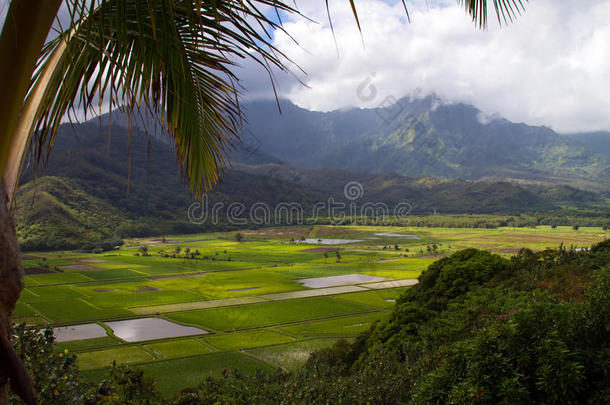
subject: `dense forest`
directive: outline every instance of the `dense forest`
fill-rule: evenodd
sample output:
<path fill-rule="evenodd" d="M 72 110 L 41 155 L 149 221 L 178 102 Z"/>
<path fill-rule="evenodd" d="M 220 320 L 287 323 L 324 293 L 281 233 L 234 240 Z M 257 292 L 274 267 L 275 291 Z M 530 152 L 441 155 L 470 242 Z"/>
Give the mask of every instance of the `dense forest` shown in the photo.
<path fill-rule="evenodd" d="M 41 402 L 150 404 L 266 404 L 289 403 L 368 404 L 428 403 L 481 404 L 574 403 L 599 404 L 610 401 L 610 346 L 608 341 L 610 317 L 610 241 L 606 240 L 582 252 L 561 248 L 535 253 L 525 248 L 509 259 L 477 249 L 462 250 L 433 263 L 419 276 L 419 284 L 405 291 L 396 304 L 390 316 L 351 342 L 340 341 L 332 347 L 313 353 L 303 368 L 293 373 L 281 372 L 244 377 L 238 371 L 226 370 L 222 377 L 205 379 L 198 387 L 186 387 L 173 399 L 162 399 L 153 382 L 137 369 L 114 364 L 103 382 L 93 385 L 81 381 L 74 354 L 55 349 L 51 332 L 42 333 L 22 326 L 15 329 L 15 345 L 33 376 Z"/>

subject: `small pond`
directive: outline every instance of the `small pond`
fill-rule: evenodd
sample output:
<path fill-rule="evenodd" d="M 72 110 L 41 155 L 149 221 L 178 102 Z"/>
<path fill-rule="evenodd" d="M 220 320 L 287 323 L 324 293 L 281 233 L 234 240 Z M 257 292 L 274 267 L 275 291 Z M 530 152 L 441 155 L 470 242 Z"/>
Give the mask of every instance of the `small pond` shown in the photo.
<path fill-rule="evenodd" d="M 175 337 L 197 335 L 209 332 L 199 328 L 180 325 L 160 318 L 141 318 L 121 321 L 105 322 L 106 325 L 111 328 L 116 336 L 128 342 L 134 342 Z"/>
<path fill-rule="evenodd" d="M 422 240 L 420 239 L 422 238 L 417 235 L 409 234 L 402 234 L 385 232 L 383 233 L 375 233 L 376 236 L 391 237 L 399 237 L 405 239 L 418 240 Z"/>
<path fill-rule="evenodd" d="M 298 242 L 308 244 L 334 245 L 350 243 L 361 242 L 364 240 L 342 239 L 330 239 L 318 238 L 320 239 L 312 238 L 306 238 L 308 239 L 297 241 Z"/>
<path fill-rule="evenodd" d="M 321 288 L 366 283 L 383 281 L 387 278 L 366 275 L 362 274 L 347 274 L 349 275 L 333 276 L 302 279 L 296 280 L 305 286 L 312 288 Z"/>
<path fill-rule="evenodd" d="M 56 342 L 64 342 L 87 339 L 104 337 L 108 335 L 103 327 L 96 323 L 92 323 L 88 324 L 72 325 L 70 326 L 53 328 L 54 337 Z"/>

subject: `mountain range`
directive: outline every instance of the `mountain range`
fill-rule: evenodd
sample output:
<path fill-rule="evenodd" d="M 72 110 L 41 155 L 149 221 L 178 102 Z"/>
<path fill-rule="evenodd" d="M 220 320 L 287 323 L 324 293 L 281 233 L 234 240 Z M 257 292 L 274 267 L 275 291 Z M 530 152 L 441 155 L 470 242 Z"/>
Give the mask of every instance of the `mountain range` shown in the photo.
<path fill-rule="evenodd" d="M 247 121 L 243 133 L 244 142 L 293 165 L 304 167 L 333 167 L 375 173 L 393 172 L 405 176 L 431 176 L 450 179 L 487 180 L 491 181 L 504 180 L 525 183 L 544 183 L 567 184 L 598 191 L 607 191 L 610 183 L 610 155 L 602 152 L 610 151 L 610 133 L 561 136 L 549 128 L 516 123 L 501 118 L 487 117 L 474 106 L 462 104 L 447 104 L 435 96 L 422 99 L 401 99 L 392 107 L 373 109 L 355 109 L 324 113 L 305 110 L 285 101 L 280 102 L 282 114 L 278 114 L 278 105 L 273 101 L 260 101 L 246 105 Z"/>
<path fill-rule="evenodd" d="M 475 107 L 460 105 L 437 105 L 439 100 L 429 98 L 403 104 L 402 117 L 389 120 L 376 110 L 355 110 L 326 113 L 310 112 L 288 103 L 279 119 L 275 102 L 258 102 L 247 105 L 248 120 L 238 147 L 230 153 L 231 166 L 226 169 L 218 186 L 207 197 L 208 206 L 219 205 L 222 221 L 194 223 L 186 217 L 193 200 L 180 178 L 172 147 L 162 133 L 149 136 L 137 124 L 129 134 L 124 117 L 116 111 L 111 120 L 106 116 L 80 124 L 62 126 L 47 165 L 37 170 L 30 164 L 23 173 L 15 210 L 18 234 L 24 249 L 93 248 L 99 246 L 113 246 L 122 237 L 235 229 L 226 216 L 231 203 L 242 203 L 247 209 L 261 202 L 272 208 L 283 202 L 301 204 L 306 215 L 315 204 L 332 199 L 341 203 L 381 203 L 391 206 L 408 202 L 412 214 L 453 213 L 505 214 L 550 213 L 562 207 L 607 207 L 607 199 L 591 190 L 607 190 L 603 172 L 608 170 L 606 156 L 591 151 L 586 145 L 556 134 L 547 128 L 531 127 L 500 120 L 484 123 Z M 362 192 L 355 201 L 345 197 L 345 186 L 356 181 Z M 574 183 L 588 189 L 575 188 Z"/>

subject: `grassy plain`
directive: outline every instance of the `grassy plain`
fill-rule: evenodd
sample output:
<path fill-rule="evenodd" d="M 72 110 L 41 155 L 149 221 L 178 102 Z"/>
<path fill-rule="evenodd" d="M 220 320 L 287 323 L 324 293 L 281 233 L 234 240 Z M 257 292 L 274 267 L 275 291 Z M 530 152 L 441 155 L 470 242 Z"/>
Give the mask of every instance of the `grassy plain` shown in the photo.
<path fill-rule="evenodd" d="M 154 316 L 208 330 L 209 334 L 130 343 L 125 342 L 109 333 L 107 337 L 60 343 L 58 347 L 76 352 L 85 377 L 95 379 L 114 360 L 140 366 L 151 376 L 156 378 L 161 389 L 168 395 L 187 385 L 197 385 L 206 375 L 219 375 L 224 369 L 237 368 L 246 373 L 278 367 L 293 369 L 304 362 L 311 351 L 331 344 L 340 338 L 352 338 L 388 314 L 395 300 L 406 287 L 375 290 L 365 284 L 338 287 L 321 296 L 302 298 L 303 294 L 317 294 L 324 291 L 304 287 L 298 279 L 355 274 L 363 274 L 398 280 L 415 278 L 432 262 L 459 249 L 476 246 L 508 257 L 524 247 L 536 250 L 562 245 L 583 248 L 607 238 L 610 234 L 600 228 L 502 228 L 492 229 L 350 226 L 300 226 L 243 231 L 244 240 L 238 243 L 233 232 L 129 240 L 121 249 L 101 254 L 74 252 L 37 252 L 24 256 L 25 288 L 15 311 L 15 321 L 41 325 L 58 326 Z M 298 243 L 301 238 L 326 238 L 362 240 L 358 242 L 333 245 Z M 387 232 L 407 235 L 402 238 L 376 235 Z"/>

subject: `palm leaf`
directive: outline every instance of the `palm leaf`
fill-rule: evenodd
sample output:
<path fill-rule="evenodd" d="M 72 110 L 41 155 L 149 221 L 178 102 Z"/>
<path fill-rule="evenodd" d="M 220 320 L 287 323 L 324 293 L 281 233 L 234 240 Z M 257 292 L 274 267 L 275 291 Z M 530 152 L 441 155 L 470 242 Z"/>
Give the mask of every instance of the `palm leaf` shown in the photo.
<path fill-rule="evenodd" d="M 509 23 L 514 21 L 525 9 L 523 2 L 529 0 L 492 0 L 495 12 L 500 25 Z M 472 18 L 473 22 L 480 28 L 487 28 L 487 18 L 488 0 L 456 0 L 459 4 L 463 5 L 467 12 Z M 355 4 L 355 0 L 349 0 L 350 5 L 359 30 L 361 30 L 360 22 Z M 403 6 L 408 19 L 410 22 L 410 17 L 406 3 L 406 0 L 401 0 Z M 329 13 L 328 0 L 326 4 L 327 13 Z"/>
<path fill-rule="evenodd" d="M 285 70 L 287 58 L 270 44 L 271 37 L 264 32 L 283 28 L 260 12 L 260 6 L 272 6 L 278 10 L 293 13 L 294 9 L 277 0 L 174 1 L 170 0 L 107 0 L 92 4 L 89 9 L 72 11 L 81 19 L 45 46 L 33 83 L 41 78 L 57 49 L 64 43 L 66 48 L 56 65 L 40 100 L 34 128 L 36 137 L 33 143 L 36 158 L 44 160 L 52 148 L 55 135 L 64 116 L 82 108 L 90 110 L 103 100 L 109 100 L 111 107 L 122 106 L 132 110 L 142 107 L 155 117 L 172 138 L 182 174 L 188 180 L 191 192 L 199 196 L 215 184 L 224 165 L 223 154 L 238 139 L 240 125 L 243 118 L 238 101 L 239 81 L 232 69 L 238 59 L 252 58 L 268 70 L 272 66 Z"/>
<path fill-rule="evenodd" d="M 57 38 L 49 42 L 43 50 L 26 102 L 35 100 L 36 110 L 31 115 L 33 124 L 23 123 L 21 133 L 37 133 L 32 145 L 38 162 L 48 157 L 59 126 L 65 116 L 79 109 L 93 110 L 95 101 L 109 101 L 111 107 L 123 106 L 132 111 L 143 106 L 153 117 L 160 116 L 160 124 L 172 138 L 183 177 L 188 180 L 190 191 L 199 196 L 215 184 L 224 165 L 223 154 L 237 140 L 243 116 L 239 104 L 239 80 L 231 69 L 239 59 L 252 58 L 270 72 L 272 66 L 284 70 L 288 59 L 272 46 L 270 31 L 283 28 L 260 11 L 260 6 L 270 6 L 279 12 L 298 13 L 295 9 L 280 0 L 93 0 L 89 2 L 70 0 L 71 23 Z M 524 8 L 522 0 L 492 0 L 499 23 L 513 21 Z M 461 3 L 477 25 L 482 28 L 487 26 L 487 0 L 456 0 Z M 355 0 L 348 0 L 357 25 L 361 29 Z M 408 18 L 406 2 L 401 0 Z M 56 52 L 64 46 L 60 56 Z M 29 144 L 28 140 L 17 145 Z"/>
<path fill-rule="evenodd" d="M 527 2 L 529 0 L 492 0 L 495 13 L 500 25 L 513 22 L 525 9 L 523 1 Z M 486 28 L 488 23 L 487 11 L 488 7 L 488 0 L 458 0 L 458 2 L 464 6 L 467 12 L 472 18 L 473 22 L 480 28 Z"/>

